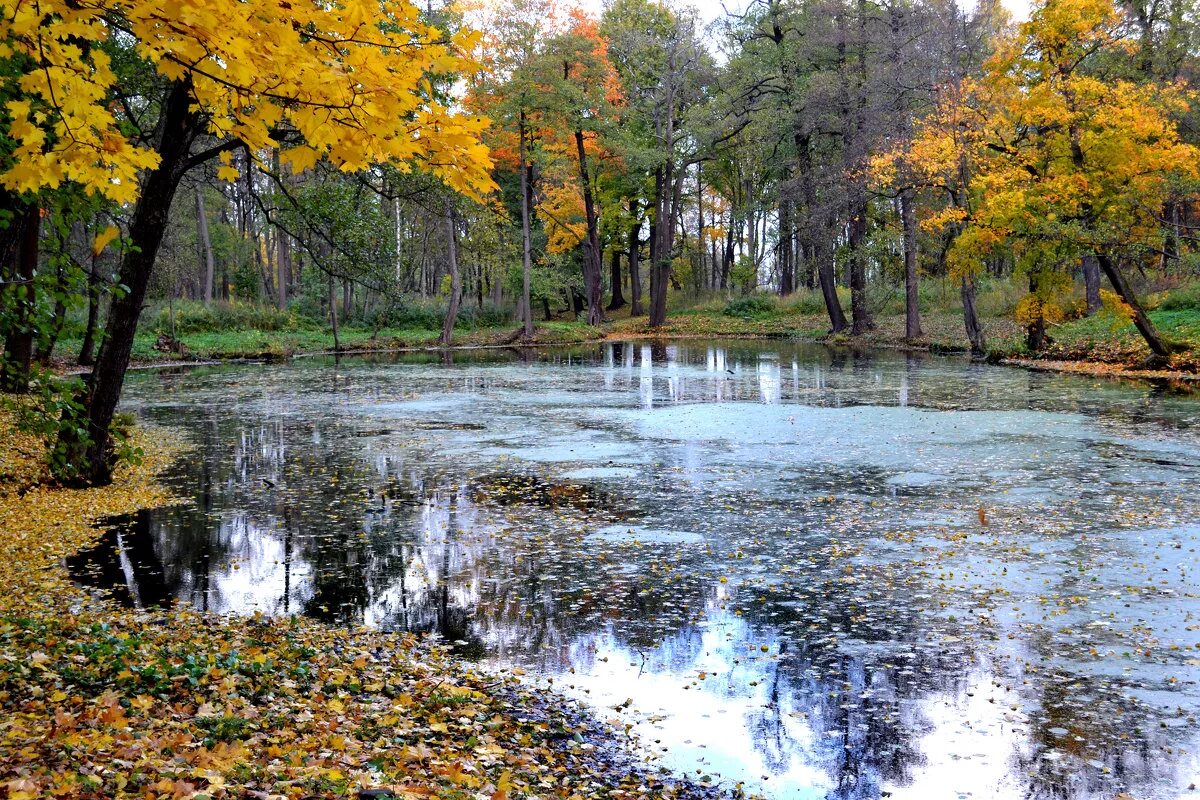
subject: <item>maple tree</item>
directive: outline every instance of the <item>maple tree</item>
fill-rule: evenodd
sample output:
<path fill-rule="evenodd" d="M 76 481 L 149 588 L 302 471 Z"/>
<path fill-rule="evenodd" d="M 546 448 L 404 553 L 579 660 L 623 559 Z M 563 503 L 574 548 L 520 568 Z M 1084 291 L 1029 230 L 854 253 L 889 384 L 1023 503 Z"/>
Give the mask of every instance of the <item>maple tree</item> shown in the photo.
<path fill-rule="evenodd" d="M 87 391 L 87 436 L 65 441 L 69 481 L 103 482 L 109 478 L 108 432 L 129 360 L 135 330 L 173 196 L 184 173 L 211 159 L 221 159 L 218 177 L 231 181 L 239 176 L 231 160 L 235 149 L 254 154 L 278 148 L 281 163 L 300 173 L 324 157 L 346 172 L 381 163 L 428 169 L 457 191 L 476 198 L 492 187 L 487 149 L 478 139 L 486 121 L 437 100 L 430 82 L 436 75 L 466 71 L 477 34 L 466 30 L 449 35 L 422 20 L 420 9 L 409 3 L 348 0 L 337 6 L 316 2 L 255 3 L 251 11 L 237 2 L 124 3 L 65 0 L 32 4 L 7 1 L 0 3 L 0 56 L 18 65 L 5 91 L 12 149 L 0 177 L 0 187 L 26 197 L 71 182 L 120 204 L 136 202 L 128 227 L 132 247 L 121 263 L 119 280 L 126 290 L 114 299 L 106 333 Z M 140 96 L 131 98 L 119 84 L 114 57 L 143 63 L 153 72 Z"/>
<path fill-rule="evenodd" d="M 1038 329 L 1057 274 L 1084 256 L 1094 256 L 1155 358 L 1167 359 L 1172 349 L 1155 328 L 1124 273 L 1122 264 L 1137 264 L 1162 252 L 1169 231 L 1159 218 L 1161 209 L 1183 185 L 1197 180 L 1197 147 L 1182 139 L 1175 119 L 1190 108 L 1183 86 L 1151 80 L 1139 82 L 1104 74 L 1105 58 L 1124 51 L 1128 30 L 1121 12 L 1108 0 L 1049 0 L 1011 35 L 999 38 L 981 77 L 969 79 L 919 127 L 906 162 L 933 183 L 963 189 L 962 175 L 971 173 L 969 193 L 927 218 L 926 225 L 954 225 L 959 232 L 950 251 L 951 263 L 963 274 L 978 270 L 986 256 L 1007 248 L 1031 277 L 1031 296 L 1023 305 L 1025 321 Z"/>

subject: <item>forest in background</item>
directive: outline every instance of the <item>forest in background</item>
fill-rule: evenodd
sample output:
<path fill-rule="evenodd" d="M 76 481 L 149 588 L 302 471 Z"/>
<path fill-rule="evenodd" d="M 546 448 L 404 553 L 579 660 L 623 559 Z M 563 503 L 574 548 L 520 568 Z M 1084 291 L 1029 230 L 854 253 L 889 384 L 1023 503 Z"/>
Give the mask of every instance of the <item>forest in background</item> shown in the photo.
<path fill-rule="evenodd" d="M 104 479 L 111 456 L 110 428 L 139 322 L 154 329 L 160 349 L 177 349 L 179 331 L 332 329 L 385 330 L 437 330 L 444 345 L 461 329 L 519 328 L 509 341 L 533 338 L 535 323 L 566 315 L 589 327 L 628 316 L 663 331 L 670 311 L 699 305 L 747 320 L 790 311 L 823 315 L 829 333 L 868 336 L 887 308 L 903 313 L 904 341 L 928 342 L 922 315 L 954 309 L 973 354 L 989 351 L 980 292 L 1020 327 L 1023 349 L 1036 354 L 1071 320 L 1103 316 L 1100 326 L 1133 325 L 1155 363 L 1166 365 L 1185 344 L 1153 322 L 1152 307 L 1192 312 L 1199 297 L 1194 242 L 1197 157 L 1192 81 L 1196 60 L 1196 12 L 1189 0 L 1049 0 L 1015 23 L 997 2 L 966 10 L 950 0 L 757 0 L 702 27 L 693 9 L 653 0 L 611 0 L 598 17 L 551 0 L 420 8 L 403 3 L 347 2 L 336 7 L 274 8 L 229 25 L 240 4 L 197 4 L 185 34 L 165 34 L 163 14 L 150 4 L 64 3 L 40 11 L 10 0 L 1 4 L 4 123 L 0 143 L 3 390 L 41 393 L 42 427 L 60 472 L 86 482 Z M 45 369 L 66 362 L 95 367 L 85 382 L 63 383 Z"/>

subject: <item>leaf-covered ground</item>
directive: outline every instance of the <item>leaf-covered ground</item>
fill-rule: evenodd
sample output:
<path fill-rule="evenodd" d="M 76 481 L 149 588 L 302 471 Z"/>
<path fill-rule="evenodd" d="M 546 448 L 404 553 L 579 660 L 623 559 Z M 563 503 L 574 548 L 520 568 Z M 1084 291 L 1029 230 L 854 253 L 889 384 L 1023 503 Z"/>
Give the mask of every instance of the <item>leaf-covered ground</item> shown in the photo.
<path fill-rule="evenodd" d="M 93 523 L 107 516 L 173 501 L 153 480 L 175 447 L 167 435 L 143 436 L 146 458 L 141 465 L 123 470 L 110 488 L 78 491 L 39 486 L 35 443 L 13 432 L 10 417 L 0 417 L 0 608 L 0 797 L 16 800 L 39 798 L 285 798 L 354 796 L 361 788 L 389 788 L 397 798 L 606 798 L 707 796 L 708 789 L 661 781 L 615 738 L 562 700 L 524 688 L 515 674 L 479 674 L 411 635 L 334 628 L 305 619 L 219 618 L 186 610 L 128 611 L 69 582 L 63 559 L 93 542 L 100 533 Z"/>

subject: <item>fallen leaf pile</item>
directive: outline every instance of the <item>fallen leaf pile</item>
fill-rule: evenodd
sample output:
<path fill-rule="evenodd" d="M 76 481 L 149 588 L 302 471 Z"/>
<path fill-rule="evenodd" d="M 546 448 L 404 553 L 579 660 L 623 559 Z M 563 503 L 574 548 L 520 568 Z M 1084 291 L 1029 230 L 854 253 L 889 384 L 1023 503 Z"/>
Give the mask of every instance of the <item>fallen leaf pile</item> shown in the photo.
<path fill-rule="evenodd" d="M 153 611 L 128 611 L 69 582 L 63 558 L 93 543 L 101 533 L 94 523 L 107 516 L 173 502 L 153 480 L 176 446 L 165 436 L 143 437 L 147 456 L 141 465 L 123 470 L 110 488 L 77 491 L 34 486 L 10 478 L 37 470 L 14 450 L 10 419 L 0 417 L 0 461 L 8 469 L 0 503 L 0 798 L 285 798 L 354 796 L 360 788 L 389 788 L 396 797 L 501 800 L 520 797 L 605 798 L 702 796 L 712 791 L 657 778 L 571 704 L 523 686 L 514 674 L 479 674 L 411 635 L 328 627 L 312 620 L 205 616 L 182 608 Z"/>

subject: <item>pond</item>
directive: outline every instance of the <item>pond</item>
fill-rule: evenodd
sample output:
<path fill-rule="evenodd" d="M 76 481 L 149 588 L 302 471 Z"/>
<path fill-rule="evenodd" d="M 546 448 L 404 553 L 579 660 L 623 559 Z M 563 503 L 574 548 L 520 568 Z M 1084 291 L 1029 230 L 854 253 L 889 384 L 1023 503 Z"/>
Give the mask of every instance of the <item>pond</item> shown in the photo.
<path fill-rule="evenodd" d="M 1200 517 L 1200 399 L 1150 386 L 981 365 L 950 357 L 832 350 L 810 344 L 717 342 L 605 343 L 567 350 L 464 351 L 165 370 L 131 376 L 124 406 L 154 423 L 183 429 L 194 446 L 166 477 L 193 504 L 140 514 L 111 529 L 99 546 L 70 560 L 76 578 L 142 607 L 179 599 L 213 612 L 303 614 L 329 621 L 436 633 L 465 657 L 576 696 L 631 732 L 661 767 L 775 798 L 1163 798 L 1199 797 L 1200 596 L 1195 574 Z"/>

